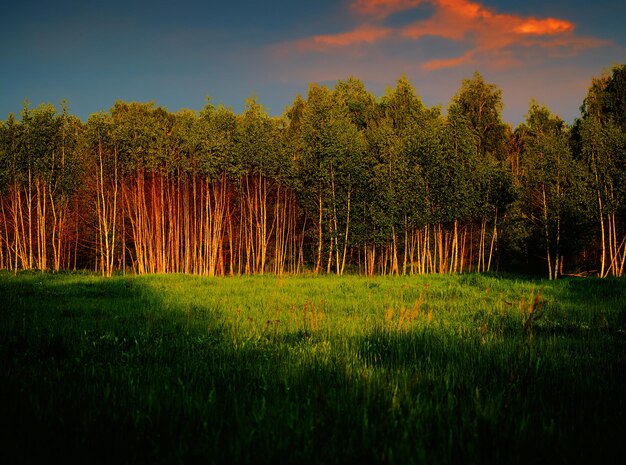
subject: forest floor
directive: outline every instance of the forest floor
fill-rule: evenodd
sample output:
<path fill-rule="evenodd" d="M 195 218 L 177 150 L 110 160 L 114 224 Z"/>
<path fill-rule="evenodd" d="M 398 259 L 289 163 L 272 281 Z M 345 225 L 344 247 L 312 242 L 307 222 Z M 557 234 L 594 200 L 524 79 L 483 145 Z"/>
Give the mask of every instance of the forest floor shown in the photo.
<path fill-rule="evenodd" d="M 311 276 L 206 278 L 182 275 L 121 276 L 106 279 L 89 274 L 1 273 L 0 278 L 0 437 L 0 463 L 273 463 L 431 463 L 550 463 L 620 463 L 626 455 L 626 281 L 594 278 L 542 281 L 510 276 L 469 275 L 402 277 Z"/>

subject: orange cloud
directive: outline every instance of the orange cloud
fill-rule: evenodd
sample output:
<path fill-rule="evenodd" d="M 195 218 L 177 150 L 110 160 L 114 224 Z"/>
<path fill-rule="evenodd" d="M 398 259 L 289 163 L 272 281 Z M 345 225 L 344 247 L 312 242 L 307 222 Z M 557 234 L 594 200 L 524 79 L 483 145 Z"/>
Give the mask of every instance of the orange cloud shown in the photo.
<path fill-rule="evenodd" d="M 301 40 L 296 43 L 296 47 L 301 50 L 310 50 L 323 51 L 331 48 L 348 46 L 358 44 L 370 44 L 386 38 L 392 33 L 392 29 L 380 26 L 362 25 L 351 31 L 337 34 L 325 35 L 319 35 L 309 38 Z"/>
<path fill-rule="evenodd" d="M 404 28 L 401 33 L 405 37 L 416 40 L 426 36 L 433 36 L 455 41 L 466 40 L 471 48 L 469 52 L 460 57 L 434 60 L 424 63 L 424 69 L 431 70 L 462 65 L 474 58 L 481 56 L 497 67 L 516 64 L 517 60 L 511 59 L 505 51 L 511 47 L 516 46 L 527 48 L 539 46 L 545 49 L 568 48 L 577 51 L 606 44 L 606 42 L 590 38 L 574 37 L 574 24 L 568 21 L 555 18 L 538 18 L 498 13 L 470 0 L 430 0 L 437 8 L 431 18 L 414 23 Z M 536 37 L 532 41 L 529 37 Z"/>
<path fill-rule="evenodd" d="M 573 31 L 574 25 L 570 22 L 552 18 L 542 19 L 530 18 L 515 28 L 515 32 L 522 34 L 537 35 L 548 35 L 564 33 Z"/>
<path fill-rule="evenodd" d="M 477 3 L 465 0 L 433 0 L 432 3 L 439 5 L 441 9 L 451 11 L 453 11 L 460 16 L 471 19 L 487 18 L 492 16 L 491 11 L 487 10 Z"/>
<path fill-rule="evenodd" d="M 502 68 L 519 64 L 519 60 L 511 53 L 512 48 L 553 50 L 557 53 L 576 53 L 582 50 L 605 45 L 609 42 L 592 38 L 575 36 L 575 25 L 569 21 L 557 18 L 542 18 L 501 13 L 474 0 L 351 0 L 349 10 L 357 14 L 358 26 L 352 30 L 335 34 L 314 36 L 284 45 L 286 49 L 324 52 L 356 45 L 368 45 L 393 38 L 416 40 L 430 36 L 461 43 L 467 47 L 466 52 L 460 57 L 434 59 L 423 63 L 422 67 L 427 70 L 456 67 L 478 60 L 486 61 L 492 67 Z M 435 8 L 431 17 L 400 28 L 386 26 L 386 19 L 392 14 L 412 9 L 427 3 Z"/>
<path fill-rule="evenodd" d="M 457 67 L 463 64 L 470 62 L 474 53 L 470 51 L 459 57 L 444 59 L 431 60 L 423 64 L 422 67 L 426 70 L 431 71 L 446 68 Z"/>
<path fill-rule="evenodd" d="M 478 43 L 483 38 L 488 38 L 490 42 L 495 40 L 497 44 L 509 44 L 517 41 L 515 35 L 551 35 L 572 32 L 575 26 L 569 21 L 552 18 L 541 19 L 529 18 L 506 14 L 499 14 L 487 9 L 476 3 L 466 0 L 432 0 L 438 7 L 434 15 L 429 19 L 417 22 L 405 28 L 402 32 L 404 36 L 415 39 L 427 35 L 431 35 L 449 39 L 460 40 L 469 33 L 475 33 Z"/>

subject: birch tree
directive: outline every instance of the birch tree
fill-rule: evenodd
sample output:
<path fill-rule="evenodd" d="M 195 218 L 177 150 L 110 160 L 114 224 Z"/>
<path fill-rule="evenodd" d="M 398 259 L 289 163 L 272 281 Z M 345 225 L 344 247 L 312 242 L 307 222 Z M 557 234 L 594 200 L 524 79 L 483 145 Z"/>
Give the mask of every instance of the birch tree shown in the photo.
<path fill-rule="evenodd" d="M 522 146 L 521 160 L 522 180 L 522 200 L 524 207 L 523 211 L 540 237 L 543 245 L 545 260 L 549 280 L 555 279 L 562 273 L 563 263 L 562 244 L 564 216 L 568 207 L 568 196 L 571 192 L 570 181 L 574 168 L 568 140 L 569 136 L 565 123 L 559 118 L 552 115 L 547 108 L 539 106 L 536 102 L 532 102 L 525 122 L 518 129 Z"/>

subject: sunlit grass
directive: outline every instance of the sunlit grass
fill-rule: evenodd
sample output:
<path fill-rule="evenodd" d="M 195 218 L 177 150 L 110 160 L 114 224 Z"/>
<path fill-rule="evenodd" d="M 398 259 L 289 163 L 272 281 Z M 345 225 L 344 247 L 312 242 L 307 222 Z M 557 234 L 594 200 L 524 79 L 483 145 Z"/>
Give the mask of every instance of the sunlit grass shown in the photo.
<path fill-rule="evenodd" d="M 121 463 L 362 463 L 529 463 L 585 463 L 614 461 L 625 450 L 621 436 L 625 422 L 626 286 L 619 280 L 565 280 L 553 282 L 476 275 L 372 278 L 319 276 L 204 278 L 180 275 L 119 276 L 106 280 L 91 275 L 24 273 L 17 276 L 0 273 L 0 408 L 3 463 L 51 460 Z"/>

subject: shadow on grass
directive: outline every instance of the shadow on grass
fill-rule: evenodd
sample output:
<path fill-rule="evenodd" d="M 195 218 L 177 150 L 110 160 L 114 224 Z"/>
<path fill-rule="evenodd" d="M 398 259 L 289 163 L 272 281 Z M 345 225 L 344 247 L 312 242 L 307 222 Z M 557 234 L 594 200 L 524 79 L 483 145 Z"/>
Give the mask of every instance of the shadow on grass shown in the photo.
<path fill-rule="evenodd" d="M 396 332 L 375 329 L 361 335 L 336 339 L 321 331 L 285 331 L 237 338 L 219 308 L 170 303 L 146 281 L 138 278 L 103 280 L 85 277 L 33 275 L 17 280 L 0 277 L 0 426 L 5 433 L 0 440 L 2 463 L 72 462 L 91 463 L 510 463 L 609 463 L 625 451 L 619 433 L 624 423 L 622 352 L 599 353 L 596 345 L 564 344 L 562 355 L 549 353 L 550 338 L 543 342 L 540 334 L 530 345 L 510 327 L 510 338 L 489 343 L 475 337 L 462 337 L 435 330 Z"/>

